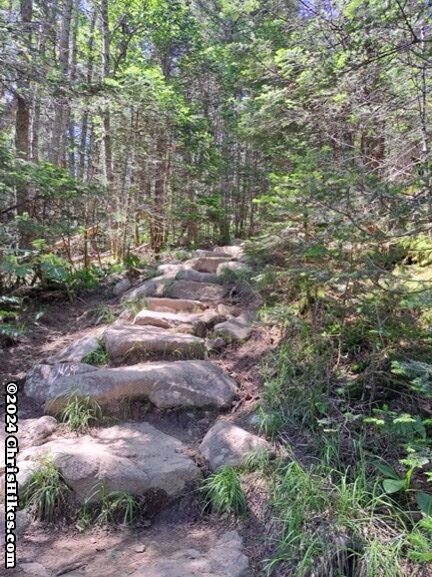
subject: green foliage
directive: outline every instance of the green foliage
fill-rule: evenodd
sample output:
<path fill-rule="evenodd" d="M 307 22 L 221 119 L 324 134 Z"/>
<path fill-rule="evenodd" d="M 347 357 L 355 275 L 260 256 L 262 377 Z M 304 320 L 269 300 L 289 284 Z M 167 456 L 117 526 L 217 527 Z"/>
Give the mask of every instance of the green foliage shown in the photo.
<path fill-rule="evenodd" d="M 241 484 L 241 480 L 237 471 L 232 467 L 226 466 L 209 476 L 202 482 L 201 489 L 204 495 L 205 507 L 221 515 L 233 516 L 239 518 L 244 517 L 247 512 L 247 506 L 246 499 Z"/>
<path fill-rule="evenodd" d="M 98 349 L 88 354 L 83 358 L 81 362 L 96 366 L 103 366 L 108 364 L 109 358 L 108 353 L 104 344 L 100 344 Z"/>
<path fill-rule="evenodd" d="M 72 431 L 74 431 L 78 433 L 87 431 L 92 426 L 94 426 L 103 420 L 103 415 L 101 407 L 95 400 L 88 396 L 83 396 L 78 393 L 80 392 L 72 392 L 68 397 L 64 408 L 59 415 L 60 420 Z"/>
<path fill-rule="evenodd" d="M 91 499 L 86 501 L 79 512 L 78 518 L 81 529 L 87 529 L 93 524 L 103 526 L 121 523 L 124 525 L 132 525 L 140 519 L 144 510 L 144 501 L 135 497 L 124 491 L 119 491 L 107 492 L 104 484 L 100 483 Z M 93 497 L 97 497 L 97 505 L 91 505 L 90 501 Z"/>
<path fill-rule="evenodd" d="M 22 493 L 22 498 L 21 502 L 23 507 L 28 508 L 35 519 L 42 521 L 52 522 L 65 514 L 65 509 L 70 490 L 64 482 L 59 472 L 52 461 L 48 458 L 39 461 L 36 469 L 32 474 Z"/>

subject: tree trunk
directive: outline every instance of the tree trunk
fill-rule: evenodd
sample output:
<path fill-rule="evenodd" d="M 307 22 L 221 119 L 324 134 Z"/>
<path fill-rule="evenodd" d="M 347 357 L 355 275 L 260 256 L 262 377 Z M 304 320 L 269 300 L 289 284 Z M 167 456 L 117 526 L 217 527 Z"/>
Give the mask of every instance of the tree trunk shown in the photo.
<path fill-rule="evenodd" d="M 31 120 L 30 89 L 30 83 L 26 77 L 20 79 L 17 88 L 17 104 L 16 119 L 15 142 L 17 157 L 22 160 L 28 161 L 30 157 L 30 124 Z M 21 0 L 20 7 L 20 15 L 27 46 L 28 50 L 31 51 L 31 31 L 32 13 L 33 9 L 32 0 Z M 16 189 L 16 193 L 17 215 L 22 216 L 29 212 L 29 191 L 25 184 L 19 184 Z M 21 221 L 19 225 L 19 244 L 20 248 L 27 248 L 30 243 L 30 236 L 25 224 Z"/>

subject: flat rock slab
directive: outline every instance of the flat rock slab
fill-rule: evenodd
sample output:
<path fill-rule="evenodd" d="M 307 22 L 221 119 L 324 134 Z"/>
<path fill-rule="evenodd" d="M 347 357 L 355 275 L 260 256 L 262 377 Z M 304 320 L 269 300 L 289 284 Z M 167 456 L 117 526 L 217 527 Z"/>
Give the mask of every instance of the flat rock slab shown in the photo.
<path fill-rule="evenodd" d="M 145 300 L 145 305 L 148 310 L 160 312 L 172 312 L 197 313 L 206 310 L 207 305 L 197 300 L 168 298 L 156 298 L 150 297 Z"/>
<path fill-rule="evenodd" d="M 114 360 L 129 359 L 138 359 L 143 356 L 165 358 L 186 359 L 204 359 L 206 354 L 205 340 L 189 334 L 175 333 L 156 327 L 143 326 L 127 324 L 120 324 L 109 327 L 104 334 L 104 341 L 109 357 Z"/>
<path fill-rule="evenodd" d="M 61 438 L 51 441 L 40 447 L 32 447 L 21 453 L 19 461 L 32 462 L 36 466 L 41 457 L 49 455 L 55 466 L 61 473 L 66 483 L 74 492 L 81 501 L 97 502 L 100 498 L 98 490 L 102 482 L 106 492 L 123 491 L 136 496 L 143 495 L 152 490 L 162 491 L 171 497 L 181 494 L 187 485 L 201 478 L 200 471 L 191 458 L 183 454 L 184 447 L 180 441 L 161 432 L 147 423 L 125 423 L 120 425 L 95 431 L 92 436 L 87 435 L 77 438 Z"/>
<path fill-rule="evenodd" d="M 167 557 L 163 557 L 152 562 L 143 563 L 142 567 L 132 573 L 131 577 L 250 577 L 248 558 L 244 555 L 241 538 L 235 530 L 224 534 L 219 540 L 214 547 L 205 552 L 194 549 L 188 549 L 180 550 Z"/>
<path fill-rule="evenodd" d="M 228 262 L 231 260 L 230 257 L 218 256 L 215 255 L 210 257 L 199 257 L 186 262 L 185 265 L 187 265 L 191 268 L 195 270 L 203 273 L 207 273 L 216 274 L 218 268 L 220 264 Z"/>
<path fill-rule="evenodd" d="M 270 447 L 267 441 L 258 436 L 254 435 L 239 427 L 224 421 L 218 421 L 208 432 L 204 438 L 200 446 L 200 451 L 203 456 L 208 462 L 212 470 L 216 470 L 223 466 L 238 466 L 242 465 L 250 454 L 269 451 Z"/>
<path fill-rule="evenodd" d="M 143 310 L 135 316 L 134 323 L 132 324 L 144 326 L 148 325 L 168 329 L 184 325 L 189 325 L 193 326 L 201 321 L 201 314 L 185 313 L 162 312 Z"/>
<path fill-rule="evenodd" d="M 117 406 L 120 400 L 147 399 L 161 409 L 188 407 L 206 407 L 225 408 L 231 405 L 237 391 L 236 383 L 218 367 L 207 361 L 179 361 L 167 362 L 145 363 L 128 367 L 96 369 L 88 365 L 82 365 L 81 370 L 69 375 L 61 363 L 58 367 L 39 365 L 29 372 L 25 385 L 25 391 L 28 396 L 45 405 L 46 411 L 55 414 L 63 409 L 71 391 L 76 391 L 83 396 L 89 396 L 108 409 L 112 403 Z"/>
<path fill-rule="evenodd" d="M 216 336 L 220 336 L 230 341 L 245 341 L 250 338 L 252 331 L 252 325 L 250 320 L 247 317 L 241 316 L 236 318 L 232 318 L 222 323 L 218 324 L 214 327 L 214 332 Z"/>
<path fill-rule="evenodd" d="M 220 279 L 217 274 L 208 273 L 204 272 L 200 272 L 191 268 L 187 268 L 182 270 L 174 277 L 178 280 L 182 280 L 198 282 L 209 283 L 220 284 Z"/>
<path fill-rule="evenodd" d="M 202 302 L 219 303 L 223 300 L 226 290 L 223 286 L 214 284 L 189 281 L 176 280 L 169 286 L 165 289 L 165 296 L 176 299 L 188 299 L 192 298 Z"/>

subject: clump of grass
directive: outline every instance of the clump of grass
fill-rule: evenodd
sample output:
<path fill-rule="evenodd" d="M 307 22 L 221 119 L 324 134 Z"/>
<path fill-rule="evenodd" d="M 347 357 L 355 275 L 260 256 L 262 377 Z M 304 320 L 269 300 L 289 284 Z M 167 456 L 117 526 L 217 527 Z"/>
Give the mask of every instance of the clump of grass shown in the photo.
<path fill-rule="evenodd" d="M 99 347 L 95 350 L 85 356 L 82 360 L 82 362 L 88 364 L 96 366 L 103 366 L 107 364 L 109 359 L 109 356 L 105 346 L 101 343 Z"/>
<path fill-rule="evenodd" d="M 204 494 L 205 506 L 218 514 L 222 515 L 233 516 L 237 518 L 244 517 L 247 512 L 247 504 L 245 495 L 243 491 L 239 474 L 233 467 L 226 466 L 205 479 L 201 485 L 201 489 Z"/>
<path fill-rule="evenodd" d="M 120 523 L 124 525 L 132 525 L 140 519 L 143 513 L 145 504 L 143 500 L 136 497 L 124 491 L 119 491 L 107 492 L 104 484 L 100 483 L 97 488 L 94 495 L 84 504 L 79 513 L 78 521 L 81 528 L 86 529 L 93 524 L 101 526 Z M 91 500 L 96 494 L 98 501 L 96 505 L 91 506 Z"/>
<path fill-rule="evenodd" d="M 87 431 L 91 426 L 95 425 L 103 420 L 103 413 L 101 407 L 95 400 L 88 396 L 82 396 L 76 392 L 72 392 L 69 396 L 66 404 L 63 410 L 60 414 L 60 421 L 64 423 L 70 431 L 74 431 L 78 433 Z"/>
<path fill-rule="evenodd" d="M 112 324 L 116 318 L 114 314 L 110 308 L 105 305 L 98 305 L 94 311 L 93 315 L 94 321 L 94 325 L 107 324 Z"/>
<path fill-rule="evenodd" d="M 41 521 L 52 522 L 58 518 L 64 512 L 68 497 L 70 493 L 70 489 L 63 480 L 61 474 L 56 468 L 52 460 L 48 458 L 45 458 L 40 461 L 39 465 L 32 475 L 22 494 L 22 502 L 23 507 L 28 508 L 34 518 Z"/>

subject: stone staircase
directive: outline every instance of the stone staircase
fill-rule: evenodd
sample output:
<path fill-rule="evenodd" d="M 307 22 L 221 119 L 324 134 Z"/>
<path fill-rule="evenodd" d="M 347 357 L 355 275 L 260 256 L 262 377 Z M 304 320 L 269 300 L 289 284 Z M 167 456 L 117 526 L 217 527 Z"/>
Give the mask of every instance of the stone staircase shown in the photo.
<path fill-rule="evenodd" d="M 93 502 L 99 498 L 95 488 L 103 482 L 106 492 L 121 491 L 140 497 L 153 490 L 170 499 L 179 498 L 203 477 L 198 462 L 206 462 L 209 469 L 214 470 L 226 464 L 239 465 L 251 451 L 268 449 L 267 442 L 221 419 L 210 421 L 200 443 L 200 458 L 195 462 L 186 443 L 147 422 L 124 421 L 112 426 L 95 429 L 77 437 L 66 436 L 51 415 L 59 415 L 72 392 L 94 399 L 102 408 L 105 415 L 117 414 L 119 405 L 129 402 L 146 402 L 160 410 L 180 409 L 188 411 L 188 418 L 194 419 L 194 411 L 210 409 L 214 415 L 231 408 L 240 385 L 207 357 L 217 338 L 219 348 L 225 343 L 248 340 L 252 330 L 253 311 L 240 311 L 227 300 L 227 289 L 221 281 L 226 270 L 247 271 L 239 245 L 198 252 L 194 258 L 179 264 L 160 265 L 157 276 L 132 288 L 122 296 L 122 302 L 128 307 L 112 325 L 80 339 L 53 358 L 42 361 L 27 373 L 24 390 L 26 395 L 43 407 L 46 416 L 23 425 L 25 432 L 21 441 L 19 484 L 24 487 L 42 456 L 49 455 L 78 500 Z M 165 559 L 149 560 L 131 574 L 135 577 L 245 577 L 249 576 L 248 562 L 242 551 L 242 542 L 237 532 L 226 533 L 210 550 L 184 550 L 180 548 Z M 85 357 L 99 349 L 102 344 L 108 354 L 108 366 L 100 368 L 82 362 Z M 71 577 L 81 577 L 90 573 L 75 571 Z"/>

